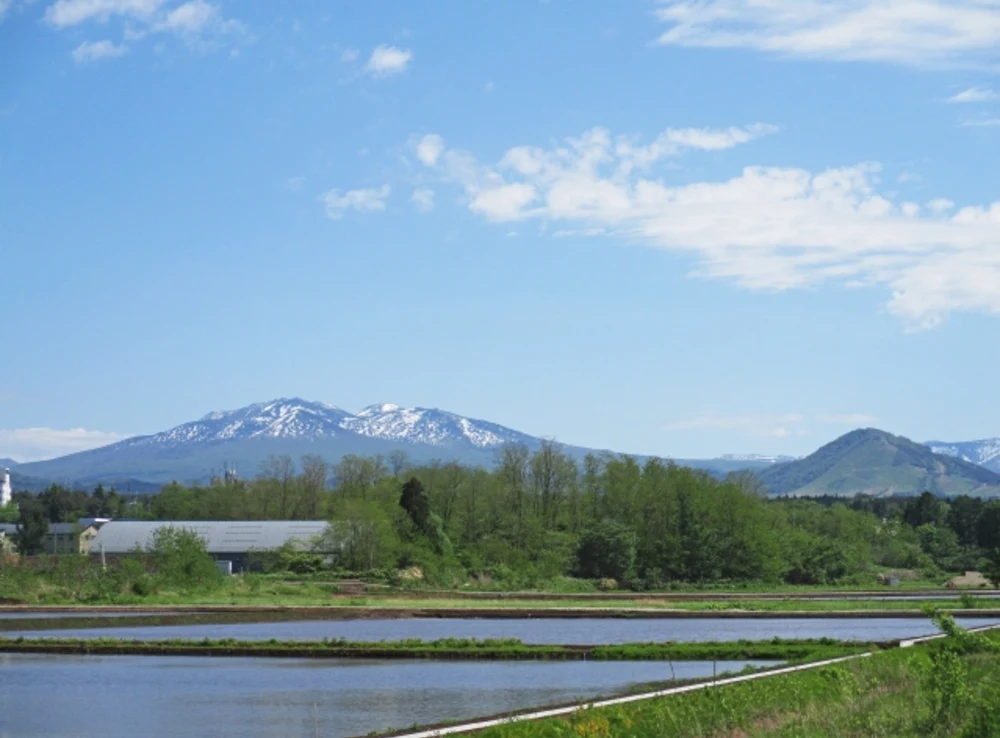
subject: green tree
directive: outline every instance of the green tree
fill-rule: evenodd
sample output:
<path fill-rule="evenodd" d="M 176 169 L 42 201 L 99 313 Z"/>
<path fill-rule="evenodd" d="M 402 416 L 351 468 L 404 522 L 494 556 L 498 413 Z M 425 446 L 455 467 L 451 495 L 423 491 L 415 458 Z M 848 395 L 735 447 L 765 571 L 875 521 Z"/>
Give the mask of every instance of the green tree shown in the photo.
<path fill-rule="evenodd" d="M 635 531 L 622 523 L 606 518 L 584 533 L 577 548 L 577 571 L 580 576 L 587 578 L 611 578 L 621 582 L 629 580 L 634 576 L 637 540 Z"/>
<path fill-rule="evenodd" d="M 207 552 L 204 541 L 192 530 L 167 525 L 159 527 L 155 532 L 147 550 L 158 580 L 164 585 L 186 590 L 207 590 L 219 585 L 222 580 L 222 575 L 211 556 Z"/>
<path fill-rule="evenodd" d="M 938 499 L 930 491 L 925 491 L 918 496 L 909 500 L 904 509 L 903 516 L 905 521 L 915 528 L 925 524 L 939 525 L 944 523 L 947 513 L 947 505 Z"/>
<path fill-rule="evenodd" d="M 982 499 L 963 495 L 951 501 L 947 517 L 947 524 L 957 535 L 962 546 L 978 546 L 978 536 L 977 527 L 978 521 L 983 511 L 984 504 Z"/>
<path fill-rule="evenodd" d="M 30 499 L 19 502 L 20 518 L 20 525 L 15 536 L 15 544 L 22 555 L 35 555 L 42 550 L 44 539 L 48 531 L 49 523 L 44 507 L 38 500 Z"/>
<path fill-rule="evenodd" d="M 406 512 L 416 529 L 422 533 L 433 545 L 438 554 L 449 555 L 453 552 L 450 541 L 443 531 L 443 525 L 440 517 L 432 512 L 428 496 L 422 484 L 416 477 L 412 477 L 403 485 L 399 504 Z"/>

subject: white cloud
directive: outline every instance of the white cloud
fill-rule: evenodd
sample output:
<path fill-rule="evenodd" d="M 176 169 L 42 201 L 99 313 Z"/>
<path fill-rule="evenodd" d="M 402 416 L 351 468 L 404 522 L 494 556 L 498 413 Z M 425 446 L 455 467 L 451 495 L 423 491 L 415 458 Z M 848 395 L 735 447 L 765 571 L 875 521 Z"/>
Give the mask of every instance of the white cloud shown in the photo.
<path fill-rule="evenodd" d="M 291 192 L 296 192 L 300 190 L 306 182 L 306 177 L 301 175 L 293 176 L 286 179 L 283 185 L 285 189 Z"/>
<path fill-rule="evenodd" d="M 201 0 L 192 0 L 177 7 L 168 13 L 163 21 L 157 26 L 157 30 L 170 31 L 185 34 L 195 34 L 200 32 L 213 22 L 217 20 L 218 12 L 217 8 Z"/>
<path fill-rule="evenodd" d="M 995 127 L 1000 126 L 1000 118 L 993 118 L 989 119 L 971 120 L 963 123 L 963 126 L 968 127 Z"/>
<path fill-rule="evenodd" d="M 404 72 L 413 57 L 411 50 L 383 45 L 378 45 L 373 51 L 365 68 L 371 74 L 376 77 L 382 77 Z"/>
<path fill-rule="evenodd" d="M 536 189 L 529 184 L 515 183 L 484 190 L 478 193 L 472 200 L 469 206 L 472 211 L 484 215 L 489 220 L 497 222 L 521 218 L 523 208 L 536 199 Z"/>
<path fill-rule="evenodd" d="M 986 88 L 970 88 L 947 99 L 948 103 L 972 103 L 987 102 L 997 100 L 1000 96 L 994 90 Z"/>
<path fill-rule="evenodd" d="M 343 193 L 335 189 L 324 194 L 321 199 L 325 207 L 326 213 L 331 219 L 338 220 L 349 210 L 354 210 L 360 212 L 373 212 L 385 210 L 385 201 L 392 190 L 388 184 L 378 188 L 361 189 L 351 190 Z"/>
<path fill-rule="evenodd" d="M 358 49 L 350 47 L 344 50 L 341 55 L 341 61 L 348 63 L 356 61 L 360 53 Z"/>
<path fill-rule="evenodd" d="M 673 422 L 666 426 L 665 430 L 674 432 L 687 431 L 740 431 L 761 437 L 784 438 L 792 434 L 806 420 L 802 414 L 787 414 L 779 416 L 747 415 L 725 416 L 705 415 Z"/>
<path fill-rule="evenodd" d="M 911 172 L 903 172 L 898 175 L 897 180 L 898 183 L 903 184 L 914 183 L 922 181 L 922 177 L 918 174 Z"/>
<path fill-rule="evenodd" d="M 253 40 L 247 29 L 239 20 L 223 18 L 218 7 L 203 0 L 189 0 L 179 3 L 174 0 L 58 0 L 46 9 L 45 16 L 47 22 L 57 28 L 66 28 L 86 23 L 107 24 L 111 18 L 121 19 L 121 33 L 126 42 L 133 44 L 155 34 L 171 33 L 183 37 L 192 47 L 205 50 L 219 47 L 203 39 L 220 39 L 224 36 L 245 41 Z M 124 54 L 125 47 L 105 40 L 97 45 L 83 44 L 76 49 L 73 57 L 78 61 Z"/>
<path fill-rule="evenodd" d="M 844 414 L 822 415 L 818 417 L 819 422 L 826 424 L 836 425 L 859 426 L 872 426 L 878 422 L 878 418 L 874 415 L 863 413 L 850 413 Z"/>
<path fill-rule="evenodd" d="M 73 59 L 78 63 L 86 63 L 95 61 L 106 58 L 113 58 L 123 56 L 127 51 L 126 45 L 118 45 L 108 40 L 102 40 L 95 42 L 85 42 L 76 47 L 71 54 Z"/>
<path fill-rule="evenodd" d="M 1000 4 L 993 0 L 662 0 L 656 16 L 671 27 L 658 38 L 660 44 L 696 47 L 749 49 L 786 55 L 837 60 L 881 61 L 920 67 L 976 66 L 994 62 L 996 49 L 1000 43 Z"/>
<path fill-rule="evenodd" d="M 937 198 L 927 203 L 927 207 L 932 213 L 941 214 L 947 212 L 955 207 L 955 203 L 949 199 L 943 198 Z"/>
<path fill-rule="evenodd" d="M 24 462 L 47 459 L 100 447 L 123 439 L 129 436 L 112 432 L 89 430 L 81 428 L 64 430 L 48 428 L 27 428 L 25 429 L 0 429 L 0 456 L 6 456 L 20 462 Z"/>
<path fill-rule="evenodd" d="M 441 153 L 444 148 L 444 143 L 443 138 L 437 135 L 430 134 L 422 137 L 416 146 L 416 155 L 421 162 L 428 166 L 435 166 Z"/>
<path fill-rule="evenodd" d="M 606 233 L 686 255 L 695 260 L 694 277 L 727 279 L 752 290 L 785 290 L 827 283 L 849 286 L 881 286 L 889 291 L 888 308 L 911 328 L 931 328 L 954 310 L 1000 314 L 1000 202 L 948 211 L 943 199 L 934 200 L 925 212 L 915 203 L 898 203 L 879 190 L 881 166 L 876 163 L 863 163 L 815 172 L 789 167 L 748 166 L 728 179 L 668 185 L 648 173 L 657 160 L 693 149 L 712 150 L 738 145 L 771 129 L 753 128 L 718 131 L 665 131 L 651 145 L 640 146 L 633 137 L 616 137 L 598 128 L 547 149 L 520 146 L 509 149 L 495 165 L 484 165 L 470 153 L 446 147 L 439 137 L 424 137 L 417 145 L 418 157 L 444 180 L 461 186 L 470 209 L 491 221 L 538 220 L 566 233 Z M 420 156 L 420 145 L 433 140 L 432 155 Z"/>
<path fill-rule="evenodd" d="M 13 0 L 0 0 L 0 20 L 4 19 L 3 18 L 13 5 Z"/>
<path fill-rule="evenodd" d="M 46 9 L 45 18 L 50 24 L 60 28 L 77 25 L 90 20 L 106 21 L 110 16 L 122 16 L 140 19 L 150 19 L 164 3 L 164 0 L 58 0 Z"/>
<path fill-rule="evenodd" d="M 434 191 L 428 188 L 419 188 L 414 190 L 411 196 L 411 201 L 418 210 L 424 213 L 429 212 L 434 209 L 435 203 L 435 195 Z"/>

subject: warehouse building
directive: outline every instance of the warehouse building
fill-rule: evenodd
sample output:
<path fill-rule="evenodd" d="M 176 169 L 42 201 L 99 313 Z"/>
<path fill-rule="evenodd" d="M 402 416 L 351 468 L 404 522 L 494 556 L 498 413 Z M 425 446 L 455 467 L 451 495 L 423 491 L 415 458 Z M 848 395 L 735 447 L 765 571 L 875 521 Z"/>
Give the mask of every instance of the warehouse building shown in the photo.
<path fill-rule="evenodd" d="M 254 553 L 273 551 L 291 543 L 302 550 L 317 550 L 317 539 L 327 530 L 329 523 L 324 521 L 112 521 L 102 526 L 90 544 L 90 555 L 110 557 L 128 555 L 147 550 L 152 546 L 156 531 L 166 526 L 192 531 L 204 541 L 208 553 L 218 562 L 231 562 L 232 572 L 242 572 L 251 566 Z"/>

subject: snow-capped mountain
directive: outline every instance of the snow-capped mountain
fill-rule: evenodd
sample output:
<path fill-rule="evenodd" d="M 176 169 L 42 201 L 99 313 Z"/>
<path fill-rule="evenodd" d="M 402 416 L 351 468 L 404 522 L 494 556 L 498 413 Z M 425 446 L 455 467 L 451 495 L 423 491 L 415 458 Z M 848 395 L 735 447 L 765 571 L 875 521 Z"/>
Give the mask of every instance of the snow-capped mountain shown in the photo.
<path fill-rule="evenodd" d="M 345 420 L 352 417 L 349 413 L 334 406 L 323 403 L 283 398 L 264 403 L 258 403 L 236 410 L 211 412 L 198 420 L 184 424 L 154 435 L 137 437 L 125 440 L 116 445 L 124 448 L 148 445 L 175 446 L 184 444 L 205 443 L 256 438 L 310 438 L 335 436 L 342 428 Z"/>
<path fill-rule="evenodd" d="M 405 408 L 389 403 L 369 405 L 355 415 L 333 405 L 294 398 L 282 398 L 233 410 L 212 412 L 196 421 L 184 424 L 157 434 L 129 439 L 114 445 L 121 448 L 149 446 L 174 447 L 186 444 L 216 443 L 252 439 L 326 439 L 351 434 L 398 443 L 421 444 L 444 447 L 469 446 L 479 449 L 492 449 L 508 443 L 532 443 L 536 441 L 533 437 L 493 423 L 468 418 L 442 410 L 423 408 Z"/>
<path fill-rule="evenodd" d="M 726 461 L 745 462 L 752 462 L 762 464 L 776 464 L 789 462 L 798 460 L 798 457 L 781 455 L 749 454 L 725 454 L 719 458 Z"/>
<path fill-rule="evenodd" d="M 992 438 L 975 441 L 950 443 L 937 441 L 929 441 L 925 445 L 929 446 L 934 453 L 955 457 L 987 468 L 994 471 L 1000 472 L 1000 438 Z"/>
<path fill-rule="evenodd" d="M 537 439 L 494 423 L 471 419 L 445 411 L 423 408 L 404 408 L 391 404 L 381 404 L 366 407 L 355 416 L 345 418 L 341 427 L 367 437 L 442 446 L 465 443 L 481 449 L 495 448 L 510 443 L 533 444 Z"/>

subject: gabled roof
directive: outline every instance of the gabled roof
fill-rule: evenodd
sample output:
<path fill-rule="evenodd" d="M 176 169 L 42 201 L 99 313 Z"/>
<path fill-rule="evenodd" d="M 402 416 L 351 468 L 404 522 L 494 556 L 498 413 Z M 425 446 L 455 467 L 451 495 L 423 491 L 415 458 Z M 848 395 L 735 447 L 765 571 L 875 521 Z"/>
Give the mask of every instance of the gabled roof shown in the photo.
<path fill-rule="evenodd" d="M 289 541 L 295 540 L 307 545 L 313 537 L 324 533 L 328 525 L 327 521 L 110 521 L 101 527 L 92 542 L 91 553 L 97 553 L 103 549 L 108 554 L 129 553 L 138 548 L 145 550 L 152 544 L 154 533 L 161 527 L 174 527 L 193 531 L 205 541 L 207 551 L 214 554 L 239 553 L 277 549 Z"/>

